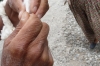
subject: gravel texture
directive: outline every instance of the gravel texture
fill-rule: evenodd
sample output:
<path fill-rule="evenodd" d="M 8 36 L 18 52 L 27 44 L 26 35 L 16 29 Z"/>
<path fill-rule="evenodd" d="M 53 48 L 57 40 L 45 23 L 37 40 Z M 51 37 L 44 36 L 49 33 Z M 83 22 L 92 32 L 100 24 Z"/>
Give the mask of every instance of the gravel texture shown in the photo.
<path fill-rule="evenodd" d="M 49 0 L 50 8 L 46 15 L 43 17 L 42 21 L 44 21 L 48 23 L 50 27 L 50 31 L 48 39 L 49 40 L 49 44 L 55 63 L 54 61 L 54 66 L 100 66 L 100 51 L 99 46 L 100 48 L 99 43 L 94 50 L 91 50 L 89 47 L 89 43 L 83 33 L 81 29 L 74 18 L 73 15 L 70 10 L 68 4 L 67 0 Z"/>
<path fill-rule="evenodd" d="M 89 44 L 86 38 L 74 18 L 73 15 L 70 10 L 68 6 L 67 0 L 49 0 L 50 8 L 46 15 L 44 16 L 42 20 L 43 22 L 47 22 L 49 24 L 50 28 L 50 32 L 48 37 L 49 45 L 50 49 L 54 59 L 54 66 L 100 66 L 100 51 L 99 46 L 100 48 L 99 43 L 94 50 L 90 50 L 89 48 Z M 0 49 L 2 48 L 0 45 Z M 2 45 L 2 42 L 1 43 Z"/>

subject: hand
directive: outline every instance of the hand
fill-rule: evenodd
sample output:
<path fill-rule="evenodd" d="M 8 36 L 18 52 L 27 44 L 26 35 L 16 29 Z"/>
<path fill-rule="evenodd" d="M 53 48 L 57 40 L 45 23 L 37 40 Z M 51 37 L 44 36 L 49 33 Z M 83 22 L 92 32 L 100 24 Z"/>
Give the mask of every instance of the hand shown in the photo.
<path fill-rule="evenodd" d="M 34 13 L 40 18 L 42 18 L 48 10 L 49 9 L 48 0 L 30 0 L 30 13 Z"/>
<path fill-rule="evenodd" d="M 46 23 L 42 23 L 39 18 L 35 15 L 33 14 L 29 15 L 29 14 L 25 12 L 21 15 L 23 15 L 21 18 L 20 22 L 19 23 L 14 31 L 5 41 L 3 50 L 2 55 L 2 57 L 1 66 L 53 66 L 53 60 L 51 54 L 49 50 L 47 38 L 49 30 L 49 28 L 47 24 Z"/>
<path fill-rule="evenodd" d="M 13 0 L 7 0 L 7 4 L 9 5 L 12 10 L 18 13 L 21 11 L 25 11 L 25 7 L 23 3 L 23 0 L 15 0 L 17 1 Z"/>
<path fill-rule="evenodd" d="M 42 18 L 48 10 L 49 9 L 48 0 L 29 0 L 30 2 L 29 1 L 30 4 L 29 9 L 30 13 L 34 13 L 35 14 L 40 18 Z M 8 3 L 9 5 L 13 10 L 18 12 L 19 14 L 21 11 L 25 11 L 25 9 L 26 9 L 24 4 L 23 3 L 24 0 L 15 0 L 17 1 L 13 0 L 8 0 Z"/>

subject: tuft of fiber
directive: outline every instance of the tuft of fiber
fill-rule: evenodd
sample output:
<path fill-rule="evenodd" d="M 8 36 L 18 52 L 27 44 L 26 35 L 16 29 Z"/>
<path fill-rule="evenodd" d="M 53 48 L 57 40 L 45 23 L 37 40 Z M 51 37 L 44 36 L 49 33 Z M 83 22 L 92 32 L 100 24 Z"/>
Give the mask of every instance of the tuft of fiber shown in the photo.
<path fill-rule="evenodd" d="M 29 14 L 30 11 L 29 10 L 30 3 L 29 5 L 30 1 L 31 0 L 24 0 L 24 2 L 23 2 L 26 8 L 26 10 Z"/>
<path fill-rule="evenodd" d="M 3 23 L 4 25 L 2 30 L 1 31 L 1 35 L 0 33 L 1 36 L 2 41 L 3 40 L 7 38 L 14 30 L 15 28 L 12 23 L 8 17 L 5 12 L 4 6 L 6 5 L 7 0 L 4 0 L 0 2 L 0 16 L 2 17 Z M 23 2 L 26 8 L 26 10 L 29 14 L 29 5 L 30 1 L 28 0 L 24 0 L 24 2 Z"/>

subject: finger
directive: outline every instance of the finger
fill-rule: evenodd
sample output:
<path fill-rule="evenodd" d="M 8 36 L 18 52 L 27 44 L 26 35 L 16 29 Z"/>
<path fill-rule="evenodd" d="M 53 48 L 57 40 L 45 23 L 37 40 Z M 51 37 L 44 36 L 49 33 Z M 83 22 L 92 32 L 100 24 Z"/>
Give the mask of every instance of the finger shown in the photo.
<path fill-rule="evenodd" d="M 44 45 L 44 49 L 41 56 L 34 65 L 37 66 L 48 66 L 49 55 L 48 52 L 48 44 L 47 39 Z"/>
<path fill-rule="evenodd" d="M 47 39 L 47 38 L 49 31 L 49 27 L 47 23 L 43 23 L 43 26 L 39 34 L 34 41 L 30 44 L 28 48 L 32 48 L 36 45 L 43 45 L 44 43 Z"/>
<path fill-rule="evenodd" d="M 49 54 L 48 50 L 49 52 L 48 47 L 48 40 L 45 44 L 45 46 L 44 50 L 40 59 L 40 64 L 38 62 L 39 65 L 38 66 L 42 65 L 40 66 L 48 66 L 49 58 Z"/>
<path fill-rule="evenodd" d="M 53 66 L 54 62 L 53 58 L 50 51 L 49 52 L 49 57 L 48 66 Z"/>
<path fill-rule="evenodd" d="M 41 58 L 40 57 L 41 61 L 40 61 L 41 63 L 40 64 L 43 64 L 41 66 L 53 66 L 53 59 L 48 46 L 48 42 L 45 44 L 45 47 L 42 55 Z M 37 65 L 40 66 L 40 65 Z M 39 63 L 38 64 L 39 64 Z"/>
<path fill-rule="evenodd" d="M 39 18 L 42 18 L 48 10 L 49 9 L 48 0 L 41 0 L 41 3 L 38 10 L 37 9 L 36 16 L 37 14 Z"/>
<path fill-rule="evenodd" d="M 27 48 L 31 41 L 35 39 L 39 33 L 42 27 L 42 23 L 41 22 L 38 18 L 39 17 L 35 17 L 37 16 L 33 14 L 31 15 L 30 15 L 29 19 L 27 21 L 23 27 L 22 27 L 18 33 L 12 40 L 9 46 L 10 50 L 11 53 L 12 51 L 12 54 L 15 54 L 16 52 L 21 53 L 25 52 L 23 51 L 27 49 L 24 48 Z M 19 56 L 21 55 L 19 54 L 18 54 Z M 22 19 L 23 19 L 23 18 L 22 17 Z"/>
<path fill-rule="evenodd" d="M 23 0 L 17 0 L 17 4 L 15 1 L 16 4 L 15 5 L 18 12 L 18 13 L 23 10 L 24 12 L 25 10 L 25 5 L 23 4 Z"/>
<path fill-rule="evenodd" d="M 44 49 L 41 55 L 40 54 L 40 58 L 39 58 L 34 62 L 29 63 L 32 64 L 34 66 L 48 66 L 49 55 L 48 52 L 48 44 L 47 39 L 44 45 Z"/>
<path fill-rule="evenodd" d="M 25 19 L 21 19 L 19 23 L 13 32 L 14 33 L 10 33 L 12 34 L 6 39 L 4 44 L 7 46 L 18 33 L 25 23 L 25 21 L 27 21 L 29 17 L 29 14 L 27 12 L 23 12 L 23 14 L 22 18 L 23 18 Z"/>
<path fill-rule="evenodd" d="M 47 24 L 45 23 L 43 23 L 43 27 L 42 27 L 41 31 L 37 37 L 30 45 L 28 48 L 28 51 L 27 52 L 25 65 L 28 66 L 28 64 L 35 64 L 37 60 L 38 60 L 42 53 L 44 49 L 44 44 L 46 43 L 47 35 L 48 37 L 49 28 Z"/>
<path fill-rule="evenodd" d="M 25 10 L 25 7 L 23 3 L 23 0 L 15 0 L 17 1 L 12 0 L 8 0 L 8 2 L 7 2 L 12 9 L 16 12 L 17 10 L 18 14 L 21 10 Z"/>
<path fill-rule="evenodd" d="M 30 0 L 30 4 L 29 9 L 30 7 L 30 13 L 36 13 L 40 5 L 41 0 Z"/>
<path fill-rule="evenodd" d="M 53 66 L 53 61 L 54 63 L 53 58 L 51 54 L 50 50 L 48 46 L 48 40 L 47 43 L 46 42 L 45 47 L 41 57 L 42 63 L 40 63 L 44 66 Z M 44 64 L 43 65 L 43 63 L 44 63 Z M 39 64 L 39 66 L 40 66 L 40 65 Z"/>
<path fill-rule="evenodd" d="M 25 11 L 27 13 L 26 11 L 23 10 L 19 12 L 18 17 L 20 21 L 22 17 Z"/>

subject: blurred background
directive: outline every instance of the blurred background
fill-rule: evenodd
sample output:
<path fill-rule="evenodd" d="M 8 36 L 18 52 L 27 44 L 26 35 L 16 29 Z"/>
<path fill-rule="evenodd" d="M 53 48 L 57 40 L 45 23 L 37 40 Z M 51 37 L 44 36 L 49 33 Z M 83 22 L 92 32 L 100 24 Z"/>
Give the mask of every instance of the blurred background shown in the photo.
<path fill-rule="evenodd" d="M 74 17 L 69 8 L 67 0 L 49 0 L 50 9 L 49 10 L 46 14 L 42 19 L 42 21 L 48 23 L 50 27 L 50 30 L 48 38 L 49 42 L 49 46 L 55 62 L 54 65 L 55 66 L 100 66 L 100 48 L 99 43 L 94 50 L 90 50 L 89 48 L 89 44 L 81 29 L 78 25 L 75 19 L 74 18 Z"/>

